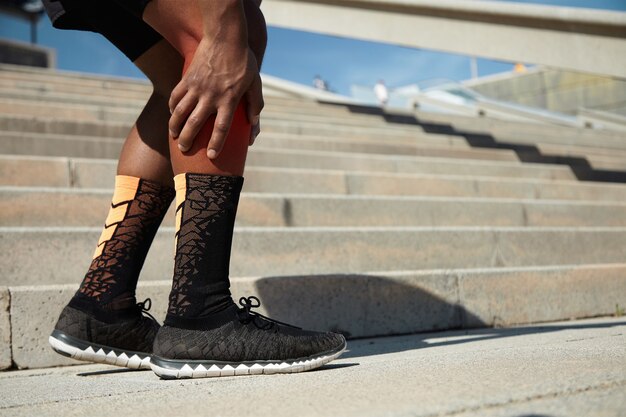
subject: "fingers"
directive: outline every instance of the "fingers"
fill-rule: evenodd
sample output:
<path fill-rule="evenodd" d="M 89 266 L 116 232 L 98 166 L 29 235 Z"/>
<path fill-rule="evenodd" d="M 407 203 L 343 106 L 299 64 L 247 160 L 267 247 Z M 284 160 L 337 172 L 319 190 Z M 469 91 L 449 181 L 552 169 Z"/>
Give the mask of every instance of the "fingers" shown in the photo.
<path fill-rule="evenodd" d="M 250 88 L 246 93 L 247 109 L 247 115 L 249 123 L 252 125 L 249 141 L 250 145 L 252 145 L 260 131 L 260 114 L 264 106 L 264 101 L 262 91 L 262 82 L 259 74 L 257 74 Z"/>
<path fill-rule="evenodd" d="M 256 138 L 259 134 L 261 129 L 260 128 L 260 120 L 257 124 L 252 126 L 250 135 L 249 144 L 250 146 L 253 145 L 256 139 Z"/>
<path fill-rule="evenodd" d="M 169 129 L 170 135 L 174 138 L 178 138 L 187 119 L 197 105 L 197 98 L 193 94 L 187 93 L 177 104 L 172 110 L 169 122 Z"/>
<path fill-rule="evenodd" d="M 196 137 L 204 125 L 211 114 L 215 112 L 214 109 L 208 106 L 201 101 L 199 101 L 184 123 L 184 126 L 178 137 L 178 146 L 181 151 L 185 152 L 191 148 Z"/>
<path fill-rule="evenodd" d="M 170 114 L 173 114 L 174 110 L 178 104 L 187 92 L 187 89 L 181 80 L 171 92 L 169 101 L 168 106 L 169 106 Z"/>
<path fill-rule="evenodd" d="M 233 101 L 228 106 L 224 106 L 219 109 L 216 117 L 211 138 L 207 148 L 207 156 L 211 159 L 216 159 L 223 147 L 231 127 L 237 102 Z"/>

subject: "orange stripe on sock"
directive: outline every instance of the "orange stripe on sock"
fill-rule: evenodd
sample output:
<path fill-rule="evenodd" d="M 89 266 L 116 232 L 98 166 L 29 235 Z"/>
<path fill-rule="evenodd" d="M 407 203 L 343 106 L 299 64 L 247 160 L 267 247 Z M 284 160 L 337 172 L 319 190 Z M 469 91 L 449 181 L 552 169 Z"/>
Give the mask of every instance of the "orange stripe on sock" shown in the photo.
<path fill-rule="evenodd" d="M 129 204 L 130 203 L 125 203 L 115 207 L 111 207 L 105 221 L 105 227 L 110 227 L 119 222 L 123 220 L 126 214 Z"/>
<path fill-rule="evenodd" d="M 181 206 L 184 202 L 186 195 L 186 190 L 187 186 L 185 173 L 182 173 L 175 176 L 174 178 L 176 194 L 176 198 L 175 201 L 176 205 L 175 228 L 176 232 L 174 244 L 174 251 L 176 251 L 177 243 L 177 236 L 181 225 L 182 213 L 182 208 Z"/>
<path fill-rule="evenodd" d="M 98 241 L 98 244 L 93 255 L 94 259 L 102 254 L 106 242 L 111 239 L 118 225 L 124 218 L 127 212 L 129 204 L 135 197 L 139 186 L 140 178 L 118 174 L 115 178 L 115 187 L 110 210 L 105 221 L 105 225 Z"/>
<path fill-rule="evenodd" d="M 119 204 L 121 202 L 133 200 L 136 194 L 139 184 L 140 178 L 129 176 L 121 175 L 117 175 L 115 179 L 115 185 L 114 192 L 112 200 L 112 204 L 115 205 Z"/>

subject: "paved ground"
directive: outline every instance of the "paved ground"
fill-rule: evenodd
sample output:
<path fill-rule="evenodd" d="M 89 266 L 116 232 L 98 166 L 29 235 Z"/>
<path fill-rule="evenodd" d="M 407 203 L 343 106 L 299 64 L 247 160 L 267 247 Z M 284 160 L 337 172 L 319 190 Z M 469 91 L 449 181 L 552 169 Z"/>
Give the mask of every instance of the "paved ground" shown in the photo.
<path fill-rule="evenodd" d="M 426 334 L 352 341 L 349 345 L 350 350 L 339 360 L 317 371 L 301 374 L 176 381 L 161 381 L 150 371 L 128 371 L 114 367 L 91 365 L 0 373 L 0 415 L 15 416 L 27 415 L 92 416 L 102 415 L 179 416 L 203 416 L 252 415 L 257 416 L 513 416 L 517 417 L 626 416 L 626 318 L 601 319 L 555 323 L 511 329 L 490 329 Z"/>

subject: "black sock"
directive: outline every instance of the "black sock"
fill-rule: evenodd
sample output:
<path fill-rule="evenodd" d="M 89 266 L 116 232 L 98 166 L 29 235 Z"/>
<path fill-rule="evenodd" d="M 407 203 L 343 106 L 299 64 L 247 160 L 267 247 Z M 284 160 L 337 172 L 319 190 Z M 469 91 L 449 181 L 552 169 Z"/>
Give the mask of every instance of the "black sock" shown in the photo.
<path fill-rule="evenodd" d="M 104 228 L 93 256 L 92 263 L 70 305 L 88 312 L 123 310 L 136 304 L 135 291 L 139 274 L 156 232 L 174 197 L 174 189 L 157 183 L 131 176 L 119 175 L 116 178 L 115 188 L 110 210 L 105 222 Z"/>
<path fill-rule="evenodd" d="M 233 230 L 238 202 L 244 179 L 238 176 L 229 176 L 185 173 L 175 176 L 176 196 L 176 249 L 173 281 L 166 324 L 178 327 L 195 327 L 195 323 L 211 320 L 211 317 L 234 304 L 230 295 L 229 267 Z"/>

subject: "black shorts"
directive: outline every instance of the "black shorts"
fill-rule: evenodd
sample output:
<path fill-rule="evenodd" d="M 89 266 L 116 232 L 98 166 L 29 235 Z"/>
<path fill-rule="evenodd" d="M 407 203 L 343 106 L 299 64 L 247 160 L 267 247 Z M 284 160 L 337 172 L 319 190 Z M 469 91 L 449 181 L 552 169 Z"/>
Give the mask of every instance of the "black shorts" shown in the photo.
<path fill-rule="evenodd" d="M 54 27 L 60 29 L 69 29 L 95 32 L 103 35 L 131 60 L 135 60 L 160 40 L 162 36 L 142 20 L 143 11 L 150 0 L 43 0 L 44 7 Z"/>

